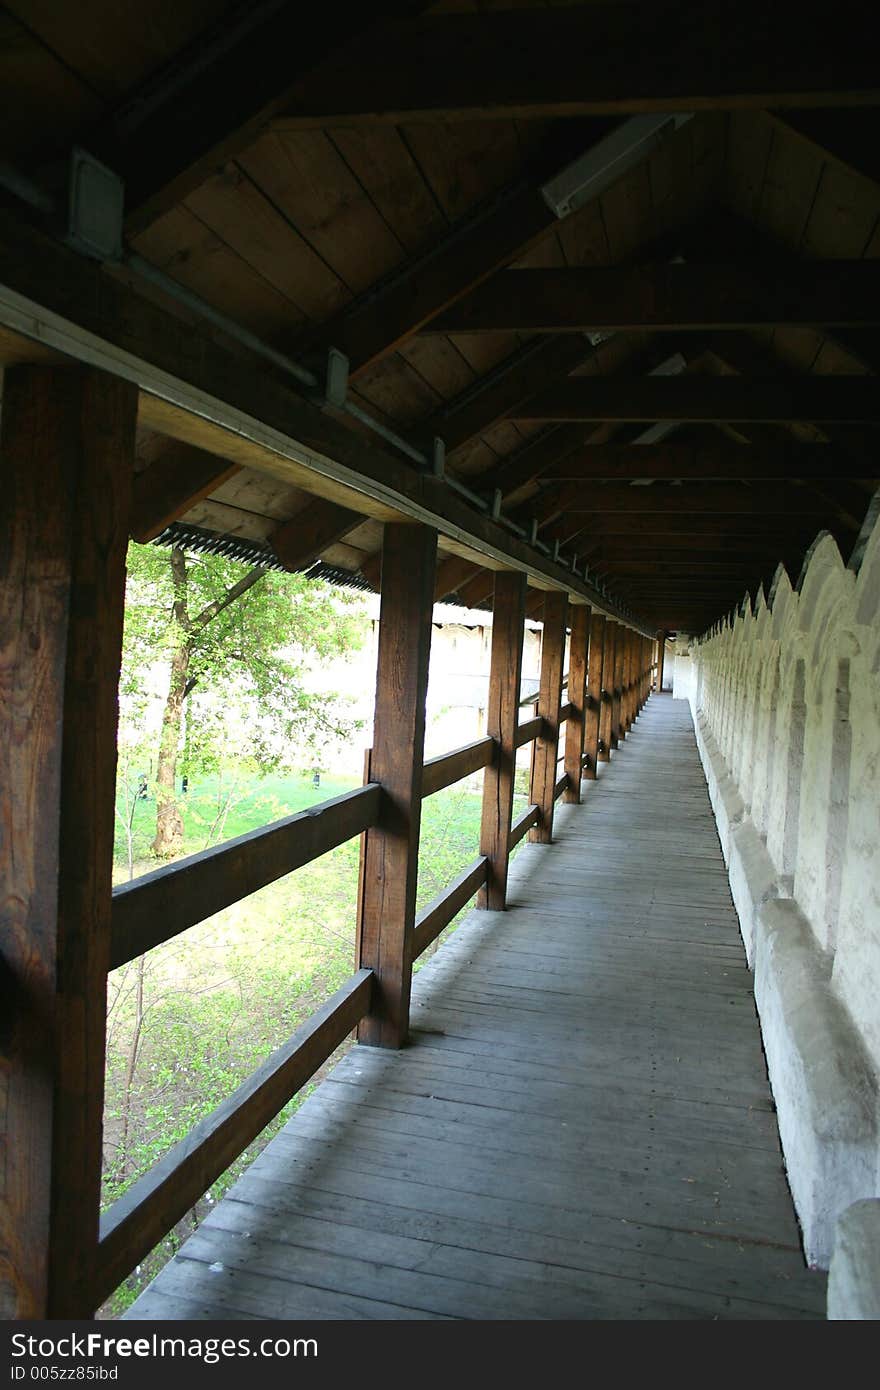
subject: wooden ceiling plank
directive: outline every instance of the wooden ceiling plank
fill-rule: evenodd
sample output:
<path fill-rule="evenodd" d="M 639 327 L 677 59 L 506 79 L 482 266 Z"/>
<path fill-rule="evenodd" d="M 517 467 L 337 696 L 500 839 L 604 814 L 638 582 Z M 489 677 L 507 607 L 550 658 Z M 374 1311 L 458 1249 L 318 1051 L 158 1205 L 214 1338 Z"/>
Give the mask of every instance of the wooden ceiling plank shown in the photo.
<path fill-rule="evenodd" d="M 197 52 L 190 50 L 190 60 L 181 59 L 164 87 L 152 87 L 148 100 L 138 102 L 139 93 L 133 94 L 111 120 L 100 123 L 89 138 L 88 147 L 120 175 L 126 183 L 127 225 L 130 235 L 145 229 L 154 219 L 185 198 L 213 170 L 249 146 L 272 115 L 282 110 L 297 80 L 344 43 L 356 44 L 362 32 L 381 24 L 384 8 L 343 0 L 331 9 L 312 9 L 308 17 L 308 42 L 303 42 L 303 12 L 300 0 L 288 0 L 271 7 L 260 7 L 236 34 L 231 35 L 227 16 L 221 16 L 215 29 L 200 36 Z M 394 13 L 416 14 L 424 8 L 423 0 L 395 0 Z"/>
<path fill-rule="evenodd" d="M 241 471 L 240 466 L 220 459 L 215 455 L 176 442 L 147 468 L 136 476 L 134 483 L 129 528 L 132 538 L 141 543 L 149 542 L 234 475 Z"/>
<path fill-rule="evenodd" d="M 364 521 L 361 514 L 324 499 L 315 499 L 294 517 L 275 530 L 268 539 L 278 558 L 288 571 L 301 571 L 310 567 L 327 547 L 339 541 Z"/>

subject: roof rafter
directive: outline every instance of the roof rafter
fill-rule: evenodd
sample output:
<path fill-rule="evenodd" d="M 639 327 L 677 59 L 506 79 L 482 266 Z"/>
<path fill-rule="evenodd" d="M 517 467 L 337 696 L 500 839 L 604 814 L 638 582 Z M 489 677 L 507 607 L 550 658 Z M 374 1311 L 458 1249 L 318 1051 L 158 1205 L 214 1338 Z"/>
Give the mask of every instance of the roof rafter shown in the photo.
<path fill-rule="evenodd" d="M 877 102 L 877 70 L 862 32 L 864 15 L 845 0 L 830 24 L 826 12 L 783 0 L 769 6 L 752 0 L 709 0 L 700 6 L 647 6 L 640 4 L 436 15 L 389 26 L 317 68 L 299 85 L 280 123 L 290 128 L 337 123 L 510 118 L 605 113 L 863 105 Z"/>

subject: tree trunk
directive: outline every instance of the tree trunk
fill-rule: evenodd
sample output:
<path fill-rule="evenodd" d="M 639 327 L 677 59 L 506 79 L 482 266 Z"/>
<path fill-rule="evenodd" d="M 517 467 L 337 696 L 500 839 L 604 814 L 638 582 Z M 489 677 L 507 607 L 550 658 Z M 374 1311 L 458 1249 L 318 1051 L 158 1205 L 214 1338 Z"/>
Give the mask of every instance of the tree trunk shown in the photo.
<path fill-rule="evenodd" d="M 175 593 L 174 613 L 180 637 L 172 657 L 169 690 L 164 709 L 157 767 L 156 784 L 157 815 L 156 834 L 151 847 L 156 857 L 171 858 L 179 854 L 183 847 L 183 823 L 176 797 L 176 774 L 184 703 L 193 644 L 193 636 L 186 605 L 186 565 L 184 553 L 174 546 L 171 556 Z"/>

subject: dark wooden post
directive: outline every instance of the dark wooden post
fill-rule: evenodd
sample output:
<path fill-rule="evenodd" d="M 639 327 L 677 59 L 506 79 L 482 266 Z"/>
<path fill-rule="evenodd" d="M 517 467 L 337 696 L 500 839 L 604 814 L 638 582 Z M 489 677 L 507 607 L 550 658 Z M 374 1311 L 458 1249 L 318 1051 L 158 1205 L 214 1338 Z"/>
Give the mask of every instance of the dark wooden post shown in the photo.
<path fill-rule="evenodd" d="M 518 724 L 527 577 L 516 572 L 500 572 L 495 575 L 491 659 L 489 683 L 487 732 L 496 742 L 495 756 L 484 774 L 480 851 L 489 859 L 489 877 L 477 900 L 477 907 L 498 910 L 505 908 L 516 755 L 516 735 Z"/>
<path fill-rule="evenodd" d="M 358 1027 L 359 1042 L 397 1048 L 406 1040 L 408 1029 L 422 787 L 426 698 L 430 647 L 437 537 L 432 528 L 395 523 L 384 526 L 374 734 L 370 766 L 371 780 L 384 787 L 383 808 L 379 824 L 367 831 L 363 854 L 362 893 L 358 925 L 358 964 L 376 975 L 371 1011 Z"/>
<path fill-rule="evenodd" d="M 626 631 L 622 625 L 616 624 L 616 633 L 611 685 L 612 689 L 611 723 L 610 728 L 610 744 L 612 749 L 618 749 L 621 733 L 621 719 L 620 715 L 621 705 L 623 659 Z"/>
<path fill-rule="evenodd" d="M 598 761 L 609 762 L 612 747 L 611 734 L 615 655 L 617 639 L 618 625 L 615 621 L 608 618 L 605 627 L 603 662 Z"/>
<path fill-rule="evenodd" d="M 548 843 L 552 840 L 559 730 L 559 718 L 565 646 L 567 603 L 567 595 L 560 592 L 547 592 L 544 601 L 540 688 L 537 714 L 544 720 L 542 733 L 535 741 L 532 767 L 531 802 L 539 807 L 540 819 L 529 835 L 530 841 Z"/>
<path fill-rule="evenodd" d="M 568 804 L 580 804 L 580 794 L 585 735 L 585 703 L 591 608 L 585 605 L 573 605 L 570 609 L 570 635 L 569 658 L 568 699 L 574 710 L 566 723 L 564 768 L 568 780 L 562 799 Z"/>
<path fill-rule="evenodd" d="M 3 393 L 0 558 L 0 819 L 4 988 L 10 1002 L 4 1023 L 0 1104 L 6 1152 L 0 1191 L 0 1310 L 11 1318 L 81 1318 L 91 1315 L 100 1201 L 105 1048 L 106 980 L 109 964 L 118 687 L 137 404 L 136 387 L 88 368 L 20 367 L 7 369 Z"/>
<path fill-rule="evenodd" d="M 585 761 L 583 776 L 588 780 L 595 780 L 597 776 L 596 762 L 598 758 L 603 662 L 606 619 L 603 614 L 593 613 L 590 628 L 588 678 L 585 702 Z"/>
<path fill-rule="evenodd" d="M 657 693 L 662 692 L 665 654 L 665 633 L 660 632 L 657 638 L 657 658 L 656 687 Z"/>
<path fill-rule="evenodd" d="M 625 737 L 631 725 L 632 662 L 633 648 L 633 629 L 625 628 L 624 633 L 620 730 L 620 736 Z"/>

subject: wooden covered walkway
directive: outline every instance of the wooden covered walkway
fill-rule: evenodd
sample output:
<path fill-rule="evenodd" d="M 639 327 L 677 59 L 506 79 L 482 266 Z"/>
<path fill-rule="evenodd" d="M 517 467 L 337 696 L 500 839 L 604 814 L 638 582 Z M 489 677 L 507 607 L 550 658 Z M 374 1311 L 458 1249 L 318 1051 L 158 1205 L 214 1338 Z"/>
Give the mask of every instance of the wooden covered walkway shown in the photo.
<path fill-rule="evenodd" d="M 512 865 L 508 912 L 474 912 L 413 981 L 412 1044 L 400 1052 L 355 1046 L 131 1309 L 131 1318 L 546 1319 L 802 1318 L 824 1316 L 824 1277 L 805 1270 L 782 1161 L 750 983 L 687 707 L 655 694 L 581 805 L 558 808 L 554 845 L 527 844 Z"/>

